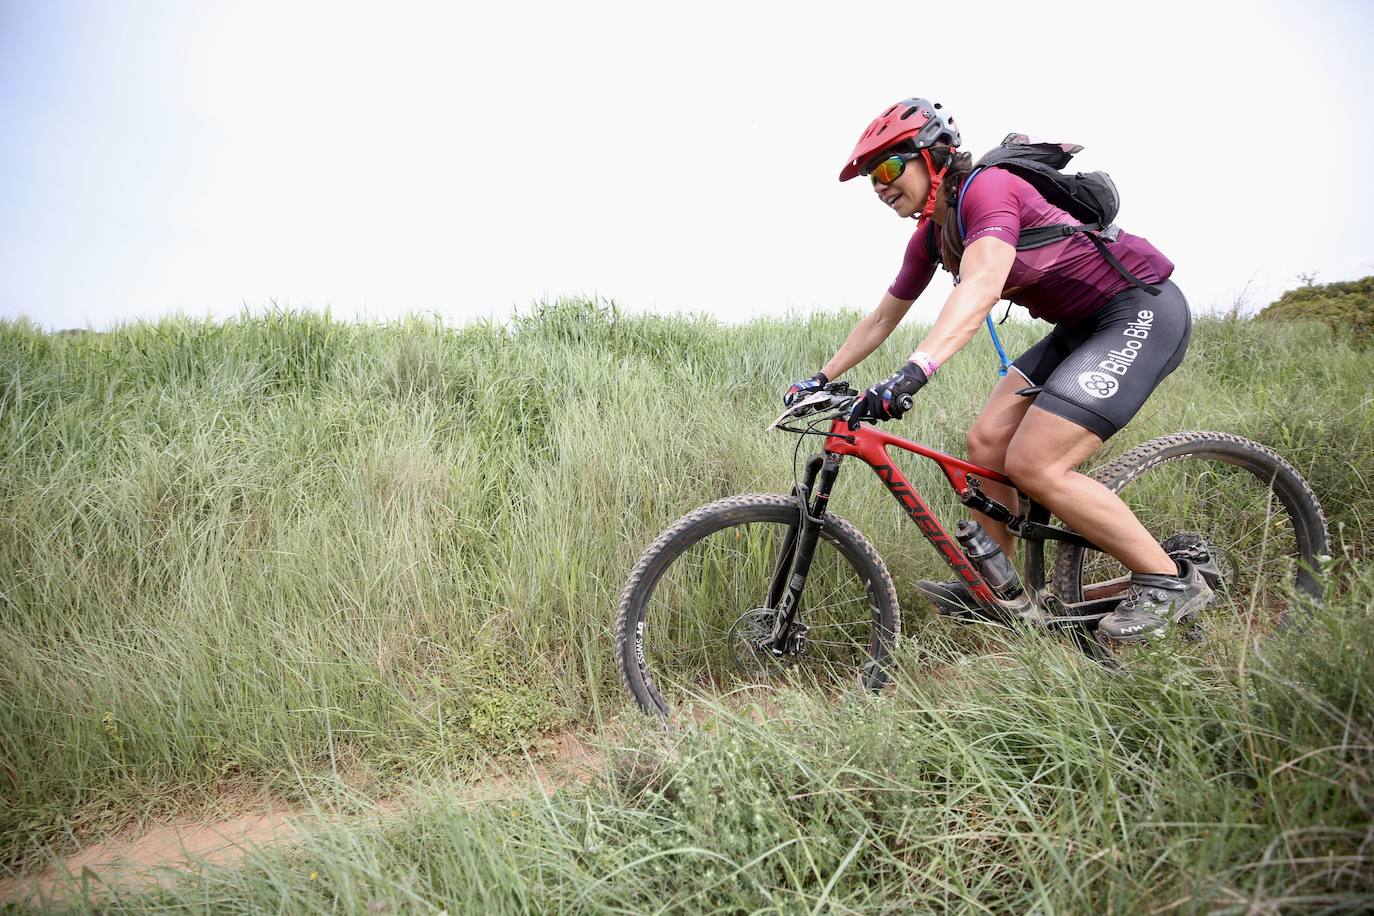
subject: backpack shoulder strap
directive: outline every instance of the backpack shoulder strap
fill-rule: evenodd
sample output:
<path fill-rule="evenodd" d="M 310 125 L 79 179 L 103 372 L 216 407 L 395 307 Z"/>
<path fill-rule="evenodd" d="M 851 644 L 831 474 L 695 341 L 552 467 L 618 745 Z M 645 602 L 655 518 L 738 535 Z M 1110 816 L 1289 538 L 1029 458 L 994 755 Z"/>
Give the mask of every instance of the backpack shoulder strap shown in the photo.
<path fill-rule="evenodd" d="M 997 355 L 999 363 L 998 372 L 999 376 L 1007 375 L 1011 362 L 1001 342 L 990 313 L 985 317 L 985 323 Z M 967 192 L 975 177 L 983 170 L 979 167 L 974 169 L 965 180 L 958 193 L 956 204 L 956 218 L 961 242 L 966 237 L 966 226 L 963 215 L 963 203 Z"/>
<path fill-rule="evenodd" d="M 981 166 L 973 169 L 960 188 L 956 202 L 956 218 L 961 243 L 966 237 L 966 225 L 963 215 L 963 206 L 966 194 L 973 181 L 985 166 Z"/>

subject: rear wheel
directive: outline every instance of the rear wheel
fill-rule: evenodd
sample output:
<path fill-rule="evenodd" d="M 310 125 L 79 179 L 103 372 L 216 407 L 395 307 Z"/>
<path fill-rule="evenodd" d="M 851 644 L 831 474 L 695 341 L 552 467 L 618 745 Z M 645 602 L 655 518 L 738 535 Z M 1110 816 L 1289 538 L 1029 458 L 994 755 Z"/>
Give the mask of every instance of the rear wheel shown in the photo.
<path fill-rule="evenodd" d="M 1316 598 L 1323 592 L 1317 573 L 1329 549 L 1326 522 L 1316 497 L 1296 469 L 1271 449 L 1234 435 L 1212 432 L 1189 432 L 1154 439 L 1127 452 L 1094 474 L 1094 478 L 1119 494 L 1149 531 L 1155 534 L 1173 555 L 1190 553 L 1200 561 L 1218 599 L 1253 609 L 1261 626 L 1280 623 L 1292 589 Z M 1057 551 L 1053 575 L 1054 590 L 1062 600 L 1071 603 L 1125 592 L 1131 573 L 1111 556 L 1090 549 L 1064 544 Z"/>
<path fill-rule="evenodd" d="M 806 629 L 780 657 L 759 645 L 771 635 L 778 613 L 768 605 L 769 587 L 786 546 L 794 542 L 800 511 L 796 498 L 778 494 L 750 494 L 723 499 L 697 509 L 675 523 L 652 543 L 632 572 L 622 594 L 615 627 L 617 661 L 622 682 L 646 713 L 668 715 L 674 705 L 697 693 L 726 691 L 740 685 L 780 679 L 828 684 L 857 681 L 869 689 L 879 689 L 886 681 L 886 666 L 900 631 L 900 615 L 893 581 L 878 553 L 854 527 L 837 516 L 826 514 L 795 620 Z"/>

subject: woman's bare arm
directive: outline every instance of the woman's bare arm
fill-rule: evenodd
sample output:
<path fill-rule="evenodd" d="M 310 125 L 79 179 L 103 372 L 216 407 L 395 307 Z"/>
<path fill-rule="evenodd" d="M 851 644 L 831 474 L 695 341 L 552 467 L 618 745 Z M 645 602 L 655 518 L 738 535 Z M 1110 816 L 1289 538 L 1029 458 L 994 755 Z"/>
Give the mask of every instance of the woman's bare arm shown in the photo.
<path fill-rule="evenodd" d="M 1016 254 L 1014 246 L 998 238 L 985 237 L 970 244 L 962 257 L 960 281 L 951 293 L 930 332 L 916 349 L 924 352 L 942 365 L 971 340 L 1002 294 Z"/>
<path fill-rule="evenodd" d="M 875 310 L 860 320 L 835 355 L 822 369 L 828 379 L 837 379 L 863 360 L 883 343 L 907 313 L 914 301 L 899 299 L 889 293 L 885 293 Z"/>

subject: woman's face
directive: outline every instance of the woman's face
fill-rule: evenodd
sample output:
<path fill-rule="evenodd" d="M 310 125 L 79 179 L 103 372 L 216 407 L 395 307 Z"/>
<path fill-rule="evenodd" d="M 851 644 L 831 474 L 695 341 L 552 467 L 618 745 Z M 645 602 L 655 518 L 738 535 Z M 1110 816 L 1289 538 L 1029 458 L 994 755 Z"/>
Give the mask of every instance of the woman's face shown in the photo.
<path fill-rule="evenodd" d="M 874 182 L 874 192 L 883 203 L 895 211 L 899 216 L 906 218 L 919 215 L 924 207 L 930 191 L 930 179 L 924 163 L 922 159 L 914 159 L 907 162 L 900 175 L 889 184 L 879 181 Z"/>

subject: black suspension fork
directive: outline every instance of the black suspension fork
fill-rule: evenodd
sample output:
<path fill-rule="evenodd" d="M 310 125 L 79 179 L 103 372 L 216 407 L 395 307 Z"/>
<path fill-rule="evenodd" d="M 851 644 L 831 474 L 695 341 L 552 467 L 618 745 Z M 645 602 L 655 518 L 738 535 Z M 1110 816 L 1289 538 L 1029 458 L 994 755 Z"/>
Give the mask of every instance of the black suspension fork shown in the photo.
<path fill-rule="evenodd" d="M 824 455 L 813 455 L 808 459 L 803 480 L 794 489 L 798 507 L 798 525 L 789 527 L 782 543 L 769 588 L 767 607 L 779 611 L 772 634 L 764 644 L 776 656 L 785 652 L 815 551 L 821 528 L 842 456 L 828 453 Z"/>

